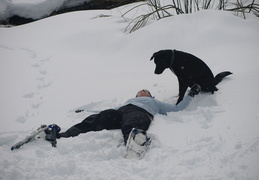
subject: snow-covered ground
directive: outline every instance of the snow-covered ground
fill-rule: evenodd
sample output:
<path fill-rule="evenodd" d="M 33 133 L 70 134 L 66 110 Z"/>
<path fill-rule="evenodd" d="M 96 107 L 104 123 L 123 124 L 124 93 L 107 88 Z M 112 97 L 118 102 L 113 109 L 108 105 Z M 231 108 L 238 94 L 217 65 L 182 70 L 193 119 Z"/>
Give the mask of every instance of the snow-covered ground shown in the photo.
<path fill-rule="evenodd" d="M 142 29 L 130 34 L 123 32 L 128 24 L 120 15 L 125 7 L 108 11 L 84 11 L 65 14 L 49 18 L 22 26 L 0 29 L 0 133 L 0 180 L 57 179 L 132 179 L 136 180 L 153 179 L 259 179 L 259 106 L 258 63 L 259 20 L 252 15 L 247 15 L 247 20 L 242 19 L 229 12 L 215 11 L 203 11 L 188 15 L 175 16 L 151 23 Z M 161 75 L 154 75 L 155 64 L 149 60 L 153 53 L 162 49 L 176 49 L 192 53 L 205 61 L 215 74 L 225 70 L 234 72 L 217 86 L 219 90 L 214 94 L 202 93 L 195 98 L 187 109 L 181 112 L 170 113 L 166 116 L 157 115 L 151 125 L 148 133 L 155 137 L 149 150 L 141 160 L 127 160 L 122 157 L 125 147 L 120 144 L 122 137 L 120 130 L 93 132 L 79 135 L 78 137 L 58 140 L 57 148 L 52 148 L 49 142 L 39 140 L 28 144 L 13 152 L 9 148 L 42 124 L 56 123 L 64 130 L 79 122 L 94 111 L 120 106 L 128 99 L 135 96 L 138 90 L 146 88 L 159 100 L 173 104 L 177 101 L 178 85 L 176 77 L 168 69 Z M 82 107 L 87 110 L 78 114 L 73 111 Z M 101 14 L 111 16 L 97 17 Z"/>
<path fill-rule="evenodd" d="M 32 0 L 1 0 L 0 3 L 0 21 L 5 20 L 13 16 L 18 16 L 26 18 L 37 19 L 43 18 L 49 16 L 52 12 L 63 8 L 67 8 L 72 7 L 88 2 L 93 1 L 91 0 Z"/>

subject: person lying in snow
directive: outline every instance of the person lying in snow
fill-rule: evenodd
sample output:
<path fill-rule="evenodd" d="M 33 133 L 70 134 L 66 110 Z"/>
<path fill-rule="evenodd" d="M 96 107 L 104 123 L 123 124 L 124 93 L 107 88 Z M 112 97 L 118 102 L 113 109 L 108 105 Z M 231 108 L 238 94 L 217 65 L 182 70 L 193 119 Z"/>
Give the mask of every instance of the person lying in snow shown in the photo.
<path fill-rule="evenodd" d="M 177 105 L 173 105 L 161 102 L 157 100 L 153 97 L 149 91 L 144 89 L 138 92 L 135 98 L 130 99 L 121 107 L 117 109 L 109 109 L 99 112 L 101 113 L 91 115 L 86 118 L 80 123 L 76 124 L 64 132 L 60 132 L 56 131 L 56 138 L 65 138 L 77 136 L 81 133 L 86 133 L 90 131 L 100 131 L 104 129 L 110 130 L 115 129 L 121 129 L 124 139 L 124 143 L 126 144 L 130 133 L 133 128 L 141 129 L 144 133 L 147 131 L 155 114 L 159 113 L 165 115 L 169 112 L 175 112 L 180 111 L 186 108 L 190 103 L 193 97 L 200 92 L 201 88 L 198 84 L 195 84 L 190 90 L 187 96 Z M 58 129 L 61 130 L 57 125 Z"/>

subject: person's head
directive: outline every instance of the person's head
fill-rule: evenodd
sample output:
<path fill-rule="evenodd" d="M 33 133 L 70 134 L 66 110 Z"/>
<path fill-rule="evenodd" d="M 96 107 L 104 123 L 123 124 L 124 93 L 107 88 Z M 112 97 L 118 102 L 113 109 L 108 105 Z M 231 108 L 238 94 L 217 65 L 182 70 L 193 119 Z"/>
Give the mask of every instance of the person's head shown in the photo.
<path fill-rule="evenodd" d="M 136 97 L 152 97 L 151 93 L 147 90 L 146 89 L 142 89 L 144 90 L 141 90 L 137 93 Z"/>

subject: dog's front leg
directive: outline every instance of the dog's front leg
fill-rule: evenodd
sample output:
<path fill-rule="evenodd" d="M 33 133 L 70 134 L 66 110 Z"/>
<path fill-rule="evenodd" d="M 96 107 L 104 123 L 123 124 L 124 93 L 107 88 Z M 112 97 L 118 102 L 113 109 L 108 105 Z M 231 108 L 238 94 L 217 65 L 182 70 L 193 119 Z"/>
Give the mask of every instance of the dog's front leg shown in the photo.
<path fill-rule="evenodd" d="M 180 78 L 178 78 L 179 88 L 179 97 L 176 104 L 180 103 L 182 100 L 188 87 L 188 85 Z"/>

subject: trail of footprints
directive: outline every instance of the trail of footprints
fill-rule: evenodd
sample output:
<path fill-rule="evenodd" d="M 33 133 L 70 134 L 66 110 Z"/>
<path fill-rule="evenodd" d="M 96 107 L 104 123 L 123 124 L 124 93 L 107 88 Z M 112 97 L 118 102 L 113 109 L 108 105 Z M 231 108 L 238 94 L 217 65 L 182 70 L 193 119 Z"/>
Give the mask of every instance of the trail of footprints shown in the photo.
<path fill-rule="evenodd" d="M 34 61 L 31 66 L 31 68 L 35 68 L 38 74 L 37 76 L 36 74 L 35 81 L 35 86 L 32 90 L 32 91 L 25 94 L 22 97 L 26 99 L 27 103 L 26 111 L 24 115 L 19 116 L 16 120 L 17 121 L 21 123 L 23 123 L 29 118 L 31 118 L 39 114 L 39 109 L 43 102 L 44 97 L 43 96 L 43 91 L 47 88 L 51 86 L 51 82 L 47 80 L 46 76 L 48 72 L 46 70 L 44 66 L 44 64 L 50 60 L 50 57 L 43 57 L 39 56 L 39 54 L 34 51 L 26 49 L 20 49 L 22 50 L 29 54 L 29 58 L 33 59 Z"/>

